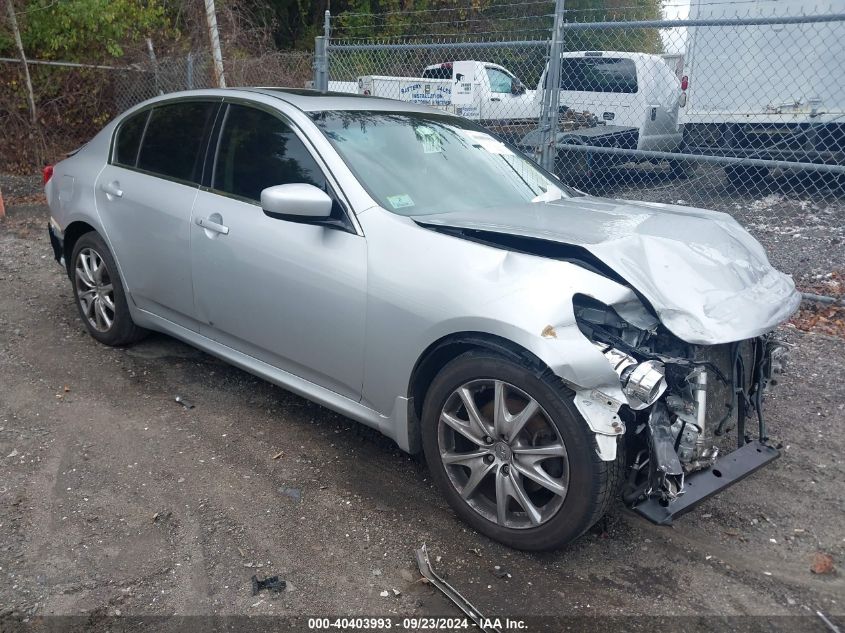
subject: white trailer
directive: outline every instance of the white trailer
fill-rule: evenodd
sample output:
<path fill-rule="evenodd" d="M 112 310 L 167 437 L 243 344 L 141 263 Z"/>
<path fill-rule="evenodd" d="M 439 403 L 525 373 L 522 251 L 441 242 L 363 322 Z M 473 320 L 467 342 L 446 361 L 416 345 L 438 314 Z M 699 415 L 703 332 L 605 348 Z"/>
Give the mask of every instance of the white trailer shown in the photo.
<path fill-rule="evenodd" d="M 679 121 L 683 128 L 686 153 L 810 162 L 842 163 L 845 137 L 845 25 L 840 22 L 823 23 L 690 27 L 681 83 L 682 91 Z M 747 0 L 742 4 L 714 4 L 709 0 L 691 0 L 690 19 L 726 19 L 746 17 L 801 16 L 807 9 L 805 0 Z M 845 0 L 831 0 L 823 6 L 833 13 L 845 13 Z M 749 169 L 727 168 L 729 177 L 745 177 Z"/>

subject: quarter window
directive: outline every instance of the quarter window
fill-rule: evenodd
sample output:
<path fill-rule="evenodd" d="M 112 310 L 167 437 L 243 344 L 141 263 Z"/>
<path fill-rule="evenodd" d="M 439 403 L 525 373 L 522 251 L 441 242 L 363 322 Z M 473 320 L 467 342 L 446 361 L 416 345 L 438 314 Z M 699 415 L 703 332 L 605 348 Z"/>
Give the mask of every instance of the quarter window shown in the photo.
<path fill-rule="evenodd" d="M 213 117 L 217 104 L 212 102 L 180 102 L 160 106 L 153 108 L 143 141 L 138 160 L 138 168 L 175 179 L 195 183 L 200 181 L 203 161 L 206 135 L 213 122 Z"/>
<path fill-rule="evenodd" d="M 305 146 L 288 125 L 274 115 L 258 109 L 237 105 L 230 105 L 222 129 L 215 162 L 212 187 L 216 190 L 258 202 L 263 188 L 282 184 L 308 183 L 327 191 L 325 177 Z"/>
<path fill-rule="evenodd" d="M 120 165 L 132 167 L 136 166 L 138 156 L 138 152 L 141 140 L 148 117 L 149 111 L 147 110 L 127 118 L 119 127 L 115 144 L 113 162 Z"/>

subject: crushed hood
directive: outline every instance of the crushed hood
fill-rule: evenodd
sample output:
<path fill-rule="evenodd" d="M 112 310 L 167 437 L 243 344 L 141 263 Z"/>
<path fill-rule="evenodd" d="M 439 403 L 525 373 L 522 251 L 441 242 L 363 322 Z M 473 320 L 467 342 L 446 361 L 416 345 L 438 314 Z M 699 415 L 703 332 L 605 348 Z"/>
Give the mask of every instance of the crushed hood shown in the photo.
<path fill-rule="evenodd" d="M 420 225 L 483 232 L 494 242 L 496 235 L 517 236 L 583 248 L 622 278 L 651 304 L 663 324 L 682 340 L 697 344 L 717 344 L 745 339 L 767 332 L 788 318 L 797 309 L 801 298 L 791 279 L 771 266 L 762 246 L 729 215 L 714 211 L 663 204 L 614 200 L 584 196 L 514 207 L 473 210 L 418 216 L 414 218 Z M 537 242 L 536 254 L 544 255 L 542 242 Z"/>

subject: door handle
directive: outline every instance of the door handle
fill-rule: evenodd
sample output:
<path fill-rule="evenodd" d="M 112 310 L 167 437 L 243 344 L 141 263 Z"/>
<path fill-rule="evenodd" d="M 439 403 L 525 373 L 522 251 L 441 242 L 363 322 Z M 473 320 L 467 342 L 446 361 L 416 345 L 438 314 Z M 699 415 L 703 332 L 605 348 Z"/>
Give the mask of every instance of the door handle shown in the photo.
<path fill-rule="evenodd" d="M 223 225 L 213 221 L 207 218 L 198 217 L 194 220 L 196 224 L 204 229 L 225 235 L 229 235 L 229 227 Z"/>
<path fill-rule="evenodd" d="M 493 102 L 500 102 L 501 100 L 501 98 L 497 97 L 491 97 L 490 101 Z"/>
<path fill-rule="evenodd" d="M 123 197 L 123 190 L 119 188 L 119 184 L 118 181 L 113 181 L 109 183 L 103 183 L 101 186 L 101 190 L 107 194 L 114 197 L 119 198 Z"/>

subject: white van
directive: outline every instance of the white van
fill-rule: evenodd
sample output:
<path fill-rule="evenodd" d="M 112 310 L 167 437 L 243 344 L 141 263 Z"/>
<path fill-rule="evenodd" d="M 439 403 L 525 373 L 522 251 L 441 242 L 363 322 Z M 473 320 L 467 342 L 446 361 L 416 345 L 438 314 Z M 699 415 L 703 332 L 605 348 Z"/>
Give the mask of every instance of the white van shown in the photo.
<path fill-rule="evenodd" d="M 560 104 L 578 112 L 589 112 L 610 128 L 636 128 L 636 133 L 629 136 L 631 149 L 672 152 L 679 148 L 683 137 L 677 122 L 680 91 L 680 81 L 660 56 L 642 53 L 599 51 L 567 52 L 561 55 L 561 81 Z M 548 70 L 547 63 L 534 98 L 540 101 Z"/>
<path fill-rule="evenodd" d="M 679 118 L 683 128 L 686 152 L 718 156 L 743 157 L 791 161 L 842 164 L 842 150 L 845 137 L 845 22 L 832 22 L 823 24 L 777 24 L 758 26 L 725 26 L 690 27 L 682 83 L 682 103 Z M 749 0 L 741 7 L 728 5 L 712 8 L 703 0 L 691 0 L 690 19 L 704 19 L 754 16 L 777 17 L 801 16 L 806 8 L 806 0 L 780 0 L 776 2 Z M 759 178 L 766 175 L 768 168 L 726 166 L 728 179 L 743 183 L 752 174 Z M 819 6 L 833 13 L 845 13 L 845 0 L 830 0 Z"/>

